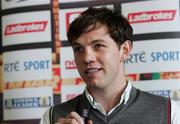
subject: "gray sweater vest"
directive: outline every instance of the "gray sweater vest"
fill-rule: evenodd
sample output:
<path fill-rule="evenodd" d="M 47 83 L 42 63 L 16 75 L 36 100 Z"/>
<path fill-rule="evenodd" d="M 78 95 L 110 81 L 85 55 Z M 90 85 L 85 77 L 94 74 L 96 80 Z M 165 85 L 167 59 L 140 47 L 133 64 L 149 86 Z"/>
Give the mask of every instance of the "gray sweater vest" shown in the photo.
<path fill-rule="evenodd" d="M 167 98 L 154 95 L 141 91 L 133 87 L 130 94 L 130 98 L 129 99 L 125 105 L 123 104 L 116 108 L 111 114 L 107 116 L 103 114 L 99 111 L 91 107 L 89 111 L 89 117 L 93 122 L 93 124 L 170 124 L 171 118 L 170 112 L 171 114 L 170 105 L 170 100 Z M 81 106 L 85 104 L 90 104 L 85 95 L 85 93 L 83 93 L 83 94 L 77 97 L 62 104 L 57 105 L 53 107 L 52 111 L 52 115 L 50 114 L 51 119 L 50 120 L 52 124 L 56 122 L 58 118 L 62 117 L 66 117 L 71 111 L 77 111 L 79 106 Z"/>

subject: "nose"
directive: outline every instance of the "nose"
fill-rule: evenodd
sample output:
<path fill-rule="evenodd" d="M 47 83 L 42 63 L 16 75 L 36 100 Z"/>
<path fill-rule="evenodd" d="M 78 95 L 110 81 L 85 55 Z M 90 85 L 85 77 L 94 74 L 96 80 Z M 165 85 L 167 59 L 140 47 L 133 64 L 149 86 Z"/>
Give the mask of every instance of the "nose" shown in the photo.
<path fill-rule="evenodd" d="M 88 49 L 87 48 L 84 52 L 83 58 L 86 65 L 87 64 L 95 62 L 96 58 L 95 52 L 92 50 Z"/>

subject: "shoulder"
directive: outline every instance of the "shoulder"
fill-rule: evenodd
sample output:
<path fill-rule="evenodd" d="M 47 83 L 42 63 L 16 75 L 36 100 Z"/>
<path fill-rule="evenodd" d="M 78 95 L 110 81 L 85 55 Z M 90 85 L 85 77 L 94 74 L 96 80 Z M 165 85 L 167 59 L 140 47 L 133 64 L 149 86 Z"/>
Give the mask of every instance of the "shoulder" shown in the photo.
<path fill-rule="evenodd" d="M 168 105 L 170 103 L 167 103 L 171 100 L 170 99 L 166 97 L 153 94 L 145 91 L 142 91 L 138 89 L 137 88 L 138 92 L 138 97 L 140 100 L 141 98 L 144 103 L 152 104 L 153 106 L 153 104 L 156 105 L 160 105 L 164 104 Z"/>
<path fill-rule="evenodd" d="M 145 91 L 143 91 L 136 89 L 137 91 L 137 95 L 135 99 L 134 100 L 133 104 L 138 111 L 142 111 L 147 112 L 148 110 L 148 115 L 150 116 L 154 116 L 154 115 L 158 117 L 168 118 L 168 116 L 170 112 L 170 99 L 166 97 L 155 95 Z"/>

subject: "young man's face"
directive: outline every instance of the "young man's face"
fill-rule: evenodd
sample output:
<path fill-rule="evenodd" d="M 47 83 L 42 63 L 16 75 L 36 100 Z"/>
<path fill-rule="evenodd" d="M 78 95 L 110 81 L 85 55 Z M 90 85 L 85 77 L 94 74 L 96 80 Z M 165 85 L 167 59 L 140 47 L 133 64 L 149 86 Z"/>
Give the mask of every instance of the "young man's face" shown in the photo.
<path fill-rule="evenodd" d="M 110 36 L 107 32 L 105 26 L 100 26 L 102 27 L 98 28 L 86 33 L 84 33 L 75 41 L 72 44 L 74 52 L 75 61 L 77 66 L 77 68 L 81 76 L 88 86 L 88 87 L 97 88 L 103 89 L 110 86 L 114 83 L 120 82 L 121 76 L 125 76 L 122 74 L 123 66 L 123 61 L 121 61 L 122 54 L 123 54 L 115 42 Z"/>

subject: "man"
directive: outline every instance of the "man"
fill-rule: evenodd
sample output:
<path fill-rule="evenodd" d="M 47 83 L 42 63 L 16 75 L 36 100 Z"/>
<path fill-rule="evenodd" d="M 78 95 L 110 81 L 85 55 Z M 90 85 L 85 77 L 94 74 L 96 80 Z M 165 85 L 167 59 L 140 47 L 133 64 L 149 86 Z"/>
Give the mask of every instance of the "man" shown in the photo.
<path fill-rule="evenodd" d="M 67 35 L 73 49 L 77 68 L 82 78 L 85 82 L 87 86 L 83 94 L 73 99 L 62 104 L 56 105 L 46 112 L 40 124 L 47 124 L 51 123 L 62 124 L 84 124 L 86 118 L 86 123 L 91 124 L 161 124 L 180 124 L 180 111 L 175 102 L 168 99 L 168 98 L 157 96 L 138 90 L 131 85 L 130 81 L 126 81 L 124 66 L 125 61 L 130 53 L 132 48 L 132 29 L 126 19 L 121 16 L 118 12 L 114 12 L 106 8 L 90 8 L 83 12 L 76 20 L 71 23 Z"/>

